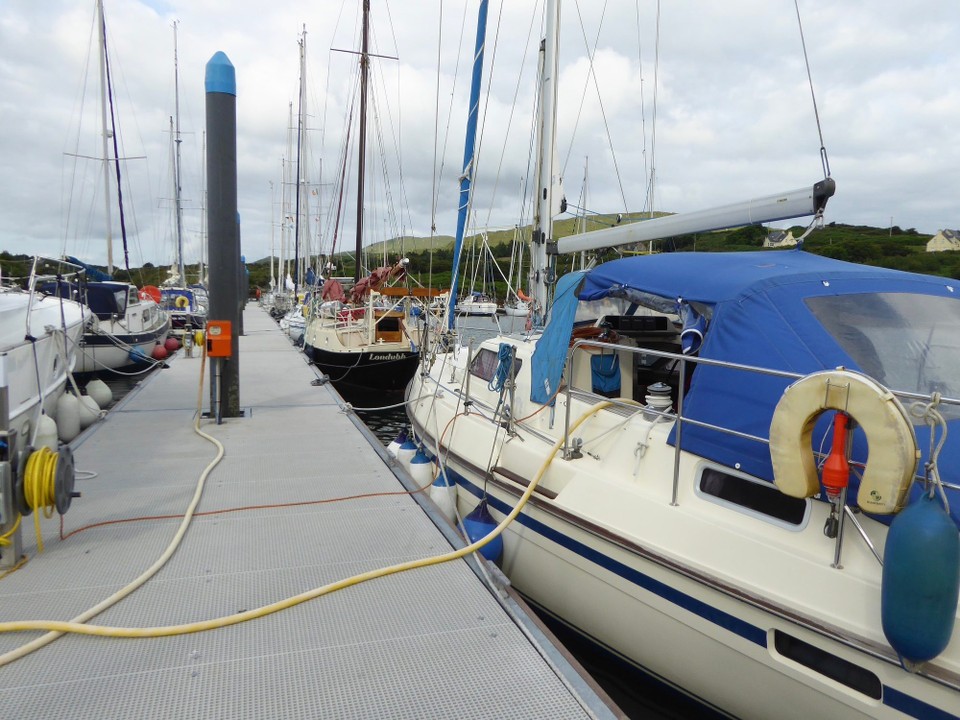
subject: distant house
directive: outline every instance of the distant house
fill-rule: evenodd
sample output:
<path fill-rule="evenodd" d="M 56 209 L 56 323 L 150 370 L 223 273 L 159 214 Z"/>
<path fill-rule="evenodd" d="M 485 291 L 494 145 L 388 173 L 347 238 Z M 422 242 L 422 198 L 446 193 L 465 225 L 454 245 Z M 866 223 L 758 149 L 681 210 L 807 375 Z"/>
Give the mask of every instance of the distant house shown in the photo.
<path fill-rule="evenodd" d="M 763 243 L 763 247 L 768 248 L 772 248 L 791 247 L 796 246 L 797 242 L 791 231 L 773 231 L 767 235 Z"/>
<path fill-rule="evenodd" d="M 926 246 L 926 252 L 956 251 L 960 250 L 960 230 L 943 229 L 929 240 Z"/>

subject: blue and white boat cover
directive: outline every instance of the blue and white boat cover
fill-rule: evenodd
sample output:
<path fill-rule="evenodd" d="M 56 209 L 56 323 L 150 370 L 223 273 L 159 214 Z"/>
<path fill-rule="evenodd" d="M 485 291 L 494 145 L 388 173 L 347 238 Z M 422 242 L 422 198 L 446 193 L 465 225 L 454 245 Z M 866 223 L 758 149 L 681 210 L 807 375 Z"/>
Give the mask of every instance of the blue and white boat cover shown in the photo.
<path fill-rule="evenodd" d="M 703 335 L 698 357 L 803 374 L 841 366 L 862 371 L 892 389 L 924 394 L 936 391 L 949 398 L 960 398 L 960 281 L 848 263 L 797 250 L 724 253 L 669 253 L 628 257 L 602 264 L 572 282 L 580 301 L 615 297 L 656 309 L 671 307 Z M 684 403 L 684 417 L 767 439 L 774 408 L 791 379 L 705 365 L 696 367 Z M 767 480 L 774 479 L 768 445 L 686 423 L 682 432 L 682 449 Z M 535 377 L 532 398 L 541 402 L 536 377 L 559 378 L 573 322 L 573 311 L 555 309 L 543 340 L 555 340 L 549 351 L 541 354 L 539 344 L 531 366 Z M 945 482 L 960 482 L 960 441 L 949 442 L 940 454 L 938 466 Z M 927 457 L 930 444 L 928 426 L 915 423 L 919 450 Z M 944 408 L 954 438 L 960 439 L 960 413 Z M 951 517 L 960 526 L 960 492 L 951 491 Z M 866 458 L 866 443 L 861 433 L 855 439 L 853 461 Z M 830 413 L 825 413 L 814 433 L 815 442 L 827 432 Z M 856 501 L 857 481 L 851 477 L 850 502 Z M 558 306 L 564 299 L 564 276 L 558 284 Z M 915 483 L 912 494 L 919 494 L 921 485 Z"/>

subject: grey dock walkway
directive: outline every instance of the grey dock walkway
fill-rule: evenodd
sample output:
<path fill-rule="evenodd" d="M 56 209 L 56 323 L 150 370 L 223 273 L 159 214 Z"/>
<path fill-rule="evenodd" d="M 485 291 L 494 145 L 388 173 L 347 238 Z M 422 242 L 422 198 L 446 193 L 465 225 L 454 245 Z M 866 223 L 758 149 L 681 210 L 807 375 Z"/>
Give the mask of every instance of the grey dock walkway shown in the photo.
<path fill-rule="evenodd" d="M 0 715 L 4 718 L 177 718 L 573 718 L 614 716 L 554 648 L 536 642 L 537 627 L 514 616 L 512 600 L 489 590 L 465 560 L 457 560 L 363 583 L 256 620 L 206 632 L 154 639 L 127 639 L 66 635 L 38 651 L 0 667 Z M 337 406 L 338 396 L 328 387 L 310 386 L 316 374 L 265 313 L 251 304 L 244 314 L 245 335 L 240 339 L 240 401 L 246 416 L 200 426 L 224 444 L 226 455 L 209 476 L 198 512 L 176 554 L 148 583 L 92 620 L 89 624 L 131 627 L 163 626 L 216 618 L 256 608 L 368 570 L 449 551 L 450 543 L 411 497 L 403 493 L 317 504 L 348 495 L 398 492 L 404 490 L 370 434 Z M 59 540 L 59 516 L 42 522 L 45 551 L 37 554 L 32 517 L 24 519 L 22 538 L 29 563 L 0 581 L 0 620 L 70 620 L 111 595 L 148 569 L 171 542 L 203 471 L 217 450 L 193 431 L 201 361 L 178 353 L 168 368 L 153 374 L 103 419 L 74 442 L 80 497 L 64 518 L 65 540 Z M 14 650 L 41 633 L 0 633 L 0 655 Z M 68 536 L 84 526 L 136 518 L 153 518 L 99 525 Z"/>

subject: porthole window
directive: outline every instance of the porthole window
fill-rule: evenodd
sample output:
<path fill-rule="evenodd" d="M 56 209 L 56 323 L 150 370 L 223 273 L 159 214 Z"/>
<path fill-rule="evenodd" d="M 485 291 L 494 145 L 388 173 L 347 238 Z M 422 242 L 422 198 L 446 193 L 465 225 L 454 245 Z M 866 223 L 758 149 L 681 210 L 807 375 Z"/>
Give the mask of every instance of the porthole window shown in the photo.
<path fill-rule="evenodd" d="M 741 510 L 755 516 L 782 524 L 793 529 L 799 528 L 805 524 L 809 503 L 806 499 L 793 497 L 783 494 L 771 483 L 736 474 L 728 470 L 704 465 L 701 469 L 697 487 L 698 494 L 732 508 Z"/>
<path fill-rule="evenodd" d="M 774 629 L 774 647 L 779 654 L 785 657 L 871 698 L 878 700 L 882 699 L 882 684 L 878 677 L 872 672 L 857 665 L 780 631 Z"/>
<path fill-rule="evenodd" d="M 496 373 L 499 362 L 498 353 L 492 350 L 485 348 L 481 348 L 473 358 L 470 368 L 471 374 L 488 382 L 491 381 Z M 515 361 L 514 373 L 518 374 L 522 365 L 522 360 L 518 358 Z"/>

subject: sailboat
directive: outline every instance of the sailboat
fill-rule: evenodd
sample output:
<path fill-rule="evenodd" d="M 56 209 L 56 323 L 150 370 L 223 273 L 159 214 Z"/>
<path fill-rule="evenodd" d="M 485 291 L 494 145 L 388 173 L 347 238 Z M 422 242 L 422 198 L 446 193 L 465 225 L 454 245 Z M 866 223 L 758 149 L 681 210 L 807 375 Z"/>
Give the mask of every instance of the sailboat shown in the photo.
<path fill-rule="evenodd" d="M 159 293 L 159 301 L 170 316 L 172 331 L 178 335 L 188 334 L 195 330 L 203 329 L 206 323 L 208 304 L 202 273 L 195 284 L 188 284 L 184 259 L 184 239 L 182 202 L 181 139 L 179 109 L 179 74 L 177 32 L 177 23 L 174 21 L 174 67 L 175 113 L 170 119 L 170 126 L 172 154 L 175 226 L 175 268 L 157 291 L 151 287 L 150 294 L 155 297 Z"/>
<path fill-rule="evenodd" d="M 511 262 L 508 281 L 508 296 L 503 306 L 504 312 L 507 316 L 520 317 L 526 317 L 531 313 L 532 307 L 530 303 L 532 298 L 524 293 L 522 288 L 523 266 L 523 251 L 524 245 L 522 241 L 519 226 L 515 230 L 514 240 L 512 246 Z M 514 285 L 514 278 L 517 279 Z"/>
<path fill-rule="evenodd" d="M 72 257 L 66 257 L 67 261 L 83 271 L 72 280 L 49 280 L 40 287 L 43 291 L 78 301 L 88 306 L 94 312 L 91 321 L 80 340 L 75 371 L 81 373 L 123 370 L 150 362 L 155 347 L 164 343 L 170 328 L 170 319 L 158 304 L 158 300 L 142 293 L 133 284 L 114 280 L 112 210 L 112 202 L 117 201 L 123 245 L 126 249 L 126 228 L 120 190 L 121 172 L 113 107 L 108 102 L 110 83 L 110 65 L 102 0 L 97 0 L 96 7 L 100 69 L 100 83 L 102 162 L 107 255 L 107 273 Z M 116 196 L 112 191 L 111 174 L 115 176 Z"/>
<path fill-rule="evenodd" d="M 310 298 L 319 288 L 322 278 L 317 276 L 310 264 L 312 255 L 310 242 L 311 192 L 306 176 L 309 163 L 304 159 L 308 157 L 307 146 L 307 86 L 306 73 L 307 33 L 305 25 L 299 41 L 299 83 L 298 102 L 299 110 L 297 123 L 296 160 L 295 166 L 296 180 L 291 187 L 295 192 L 294 208 L 292 212 L 294 248 L 293 271 L 294 278 L 288 275 L 287 281 L 290 294 L 288 300 L 290 305 L 284 313 L 276 312 L 279 326 L 295 346 L 301 347 L 306 326 L 306 308 Z M 293 130 L 291 102 L 291 121 L 288 129 Z"/>
<path fill-rule="evenodd" d="M 469 347 L 453 347 L 409 383 L 407 412 L 416 437 L 456 487 L 459 513 L 470 518 L 483 508 L 497 523 L 518 512 L 502 533 L 502 554 L 490 553 L 516 590 L 547 615 L 620 661 L 624 668 L 701 705 L 705 714 L 744 718 L 957 718 L 960 711 L 960 471 L 957 420 L 960 416 L 960 302 L 954 281 L 837 261 L 798 250 L 724 253 L 662 253 L 627 257 L 565 275 L 550 289 L 550 189 L 559 13 L 552 2 L 547 15 L 539 191 L 538 243 L 533 249 L 532 295 L 549 314 L 546 324 L 522 335 L 502 335 Z M 557 240 L 558 253 L 580 252 L 710 229 L 812 216 L 814 229 L 836 187 L 829 175 L 809 186 L 703 211 L 627 224 Z"/>
<path fill-rule="evenodd" d="M 58 397 L 62 395 L 70 373 L 74 368 L 84 327 L 90 316 L 90 310 L 81 303 L 41 292 L 38 288 L 48 281 L 62 275 L 64 269 L 60 265 L 58 272 L 43 275 L 38 270 L 42 259 L 35 258 L 25 287 L 8 284 L 0 285 L 0 384 L 6 384 L 8 424 L 6 429 L 17 433 L 22 447 L 36 446 L 41 428 L 41 415 L 55 418 Z M 65 274 L 69 275 L 74 269 L 68 268 Z"/>
<path fill-rule="evenodd" d="M 406 275 L 406 259 L 375 269 L 362 278 L 364 189 L 366 154 L 367 95 L 370 54 L 368 50 L 370 1 L 363 0 L 363 18 L 360 57 L 360 92 L 358 141 L 358 179 L 354 281 L 348 295 L 338 280 L 328 277 L 319 293 L 315 293 L 310 304 L 303 340 L 303 350 L 313 363 L 328 376 L 335 387 L 344 395 L 401 393 L 418 367 L 425 325 L 421 320 L 426 317 L 425 304 L 434 294 L 430 288 L 409 288 L 398 284 Z"/>

